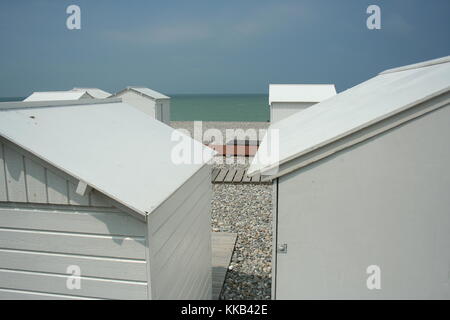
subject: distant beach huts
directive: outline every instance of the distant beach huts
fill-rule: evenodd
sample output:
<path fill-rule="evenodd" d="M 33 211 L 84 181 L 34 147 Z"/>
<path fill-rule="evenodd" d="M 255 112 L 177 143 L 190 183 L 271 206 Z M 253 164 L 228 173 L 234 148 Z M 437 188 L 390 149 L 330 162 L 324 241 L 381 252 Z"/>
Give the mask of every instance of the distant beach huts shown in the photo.
<path fill-rule="evenodd" d="M 86 91 L 81 91 L 75 90 L 77 91 L 59 91 L 37 92 L 33 92 L 31 95 L 23 100 L 29 102 L 34 101 L 53 101 L 70 100 L 91 99 L 95 98 Z"/>
<path fill-rule="evenodd" d="M 170 97 L 148 88 L 142 87 L 128 87 L 123 90 L 118 92 L 114 96 L 122 98 L 124 102 L 125 102 L 135 107 L 143 112 L 160 121 L 170 126 Z"/>
<path fill-rule="evenodd" d="M 212 150 L 191 139 L 193 153 L 203 153 L 199 157 L 193 154 L 197 162 L 190 164 L 176 164 L 172 158 L 172 151 L 176 143 L 171 138 L 174 129 L 164 126 L 117 99 L 91 99 L 76 101 L 30 102 L 8 102 L 0 104 L 0 299 L 80 299 L 84 298 L 115 299 L 210 299 L 212 287 L 211 272 L 210 208 L 211 196 L 211 169 L 207 161 L 214 155 Z"/>
<path fill-rule="evenodd" d="M 273 123 L 281 120 L 293 114 L 303 110 L 317 103 L 336 95 L 335 85 L 331 84 L 269 84 L 269 91 L 270 121 Z"/>
<path fill-rule="evenodd" d="M 82 91 L 86 92 L 91 96 L 94 98 L 98 99 L 102 99 L 107 98 L 111 96 L 111 93 L 110 93 L 98 88 L 78 88 L 76 87 L 71 90 L 72 91 Z"/>
<path fill-rule="evenodd" d="M 273 181 L 274 190 L 273 299 L 417 299 L 426 298 L 449 299 L 450 233 L 450 170 L 450 57 L 385 71 L 371 79 L 271 126 L 249 170 L 250 174 L 269 175 Z M 274 134 L 279 134 L 279 156 L 271 155 L 268 142 Z"/>

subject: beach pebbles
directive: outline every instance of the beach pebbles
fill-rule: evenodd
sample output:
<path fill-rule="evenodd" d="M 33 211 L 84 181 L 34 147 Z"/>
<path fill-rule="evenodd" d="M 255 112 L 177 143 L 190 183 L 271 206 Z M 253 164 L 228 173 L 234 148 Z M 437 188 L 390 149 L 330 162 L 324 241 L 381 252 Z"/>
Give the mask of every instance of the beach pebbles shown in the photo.
<path fill-rule="evenodd" d="M 221 299 L 270 299 L 271 291 L 271 266 L 272 244 L 271 185 L 255 184 L 213 184 L 212 213 L 212 229 L 224 232 L 234 232 L 238 234 L 235 248 L 222 291 Z"/>

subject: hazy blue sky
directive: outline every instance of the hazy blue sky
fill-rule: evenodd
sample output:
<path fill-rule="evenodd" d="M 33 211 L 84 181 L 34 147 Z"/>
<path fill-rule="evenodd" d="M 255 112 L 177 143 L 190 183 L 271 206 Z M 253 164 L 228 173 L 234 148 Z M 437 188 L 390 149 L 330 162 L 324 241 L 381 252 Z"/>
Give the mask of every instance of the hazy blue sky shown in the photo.
<path fill-rule="evenodd" d="M 384 69 L 438 57 L 450 54 L 450 0 L 345 0 L 275 1 L 253 0 L 191 1 L 107 0 L 66 1 L 60 0 L 1 0 L 0 5 L 0 96 L 24 96 L 33 91 L 69 89 L 74 86 L 93 86 L 115 91 L 127 85 L 143 85 L 168 93 L 267 93 L 269 83 L 335 83 L 341 91 L 371 77 Z M 378 4 L 382 11 L 382 30 L 368 30 L 366 26 L 366 10 L 369 4 Z M 67 30 L 66 25 L 66 7 L 74 3 L 81 7 L 81 30 Z"/>

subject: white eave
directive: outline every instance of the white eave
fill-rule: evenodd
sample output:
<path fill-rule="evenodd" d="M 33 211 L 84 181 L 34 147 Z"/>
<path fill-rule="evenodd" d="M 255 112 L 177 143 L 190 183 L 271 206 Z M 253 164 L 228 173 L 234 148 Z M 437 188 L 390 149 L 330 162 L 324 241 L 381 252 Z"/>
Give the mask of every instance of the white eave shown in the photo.
<path fill-rule="evenodd" d="M 30 101 L 51 101 L 72 100 L 76 100 L 86 98 L 91 99 L 94 97 L 85 91 L 50 91 L 46 92 L 35 92 L 23 100 L 27 102 Z"/>
<path fill-rule="evenodd" d="M 69 101 L 35 102 L 10 102 L 0 103 L 0 136 L 1 136 L 75 178 L 80 182 L 77 188 L 80 193 L 85 193 L 92 187 L 144 219 L 167 199 L 182 185 L 214 156 L 215 152 L 196 141 L 191 139 L 194 152 L 203 153 L 191 164 L 175 164 L 171 157 L 173 148 L 180 143 L 171 139 L 174 129 L 148 117 L 142 117 L 140 111 L 122 102 L 121 99 L 96 99 Z"/>
<path fill-rule="evenodd" d="M 144 87 L 128 87 L 114 94 L 114 96 L 119 96 L 125 92 L 129 91 L 133 91 L 141 95 L 151 99 L 154 100 L 160 100 L 169 99 L 171 98 L 161 93 L 151 89 Z"/>
<path fill-rule="evenodd" d="M 337 141 L 394 116 L 425 102 L 448 93 L 450 89 L 450 56 L 410 66 L 388 70 L 371 79 L 298 113 L 274 123 L 270 126 L 248 171 L 249 175 L 261 174 L 268 175 L 273 178 L 286 174 L 289 170 L 278 170 L 284 165 L 288 166 L 292 163 L 307 158 L 311 153 L 319 151 Z M 275 149 L 268 144 L 275 135 L 279 135 L 278 148 L 278 155 L 268 152 Z M 355 140 L 347 143 L 346 148 L 359 141 Z M 296 169 L 303 165 L 296 162 Z M 312 163 L 309 159 L 303 166 Z M 445 99 L 441 105 L 449 102 Z"/>
<path fill-rule="evenodd" d="M 315 103 L 323 101 L 337 94 L 334 84 L 269 84 L 269 105 L 275 102 L 293 103 L 298 102 L 315 102 Z"/>

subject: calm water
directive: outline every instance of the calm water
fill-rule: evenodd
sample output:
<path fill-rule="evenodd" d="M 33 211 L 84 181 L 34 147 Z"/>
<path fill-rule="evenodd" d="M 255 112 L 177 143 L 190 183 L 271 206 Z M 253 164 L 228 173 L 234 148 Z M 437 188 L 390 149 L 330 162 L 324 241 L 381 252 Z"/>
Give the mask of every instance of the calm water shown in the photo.
<path fill-rule="evenodd" d="M 194 94 L 184 95 L 178 94 L 171 95 L 171 120 L 176 121 L 191 121 L 195 120 L 210 121 L 269 121 L 269 116 L 268 99 L 267 95 L 261 94 L 231 94 L 215 95 L 209 94 L 208 95 Z M 11 98 L 0 98 L 0 101 L 19 101 L 25 99 L 22 97 L 15 97 Z"/>

